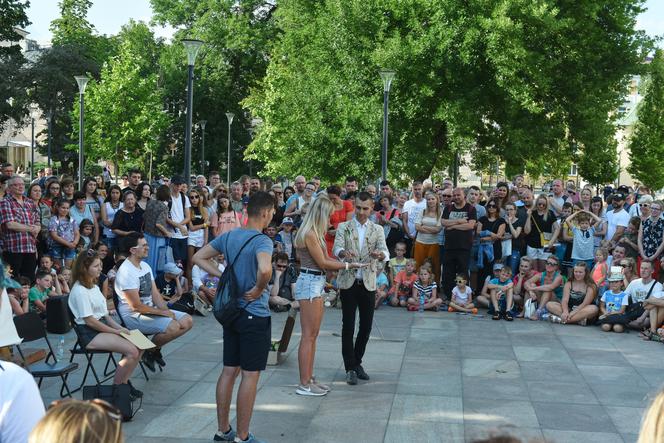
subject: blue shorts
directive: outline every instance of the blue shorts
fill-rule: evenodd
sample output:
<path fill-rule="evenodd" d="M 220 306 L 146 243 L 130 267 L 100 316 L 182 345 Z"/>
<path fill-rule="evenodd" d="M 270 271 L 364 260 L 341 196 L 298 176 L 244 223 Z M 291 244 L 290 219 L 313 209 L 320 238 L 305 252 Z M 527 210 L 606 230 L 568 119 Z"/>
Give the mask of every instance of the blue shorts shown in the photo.
<path fill-rule="evenodd" d="M 124 322 L 127 329 L 137 329 L 143 333 L 148 335 L 161 333 L 165 332 L 171 322 L 179 320 L 186 316 L 187 314 L 181 311 L 171 310 L 175 316 L 175 320 L 169 317 L 134 313 L 128 315 L 122 316 Z"/>
<path fill-rule="evenodd" d="M 56 259 L 73 260 L 76 256 L 76 250 L 68 248 L 62 245 L 54 245 L 49 249 L 48 253 L 52 258 Z"/>
<path fill-rule="evenodd" d="M 315 298 L 322 296 L 326 279 L 326 275 L 315 275 L 301 272 L 298 277 L 295 287 L 294 300 L 312 300 Z"/>

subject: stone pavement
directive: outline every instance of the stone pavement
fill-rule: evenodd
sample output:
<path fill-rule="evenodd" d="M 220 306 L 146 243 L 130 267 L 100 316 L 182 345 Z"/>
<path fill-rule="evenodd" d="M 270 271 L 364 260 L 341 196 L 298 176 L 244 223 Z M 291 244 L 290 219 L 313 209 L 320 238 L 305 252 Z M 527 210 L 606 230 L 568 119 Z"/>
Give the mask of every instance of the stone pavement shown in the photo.
<path fill-rule="evenodd" d="M 268 368 L 261 376 L 251 431 L 268 442 L 464 442 L 502 431 L 524 438 L 545 438 L 552 442 L 636 442 L 642 411 L 664 380 L 664 348 L 660 343 L 644 342 L 634 332 L 626 334 L 602 333 L 598 328 L 559 325 L 518 319 L 511 323 L 448 313 L 414 313 L 383 306 L 377 313 L 364 365 L 372 380 L 353 387 L 345 383 L 340 348 L 340 310 L 327 308 L 321 330 L 315 362 L 317 379 L 331 384 L 332 393 L 322 398 L 296 396 L 299 318 L 283 365 Z M 195 318 L 195 326 L 191 332 L 163 349 L 167 365 L 162 373 L 152 374 L 147 384 L 138 372 L 132 380 L 145 393 L 143 408 L 133 422 L 123 425 L 128 442 L 209 442 L 217 428 L 215 414 L 215 384 L 221 369 L 222 331 L 212 316 Z M 48 381 L 41 387 L 46 404 L 57 397 L 59 383 Z M 273 337 L 279 338 L 287 314 L 273 316 Z M 73 384 L 82 377 L 82 367 L 72 379 Z M 66 338 L 72 340 L 73 331 Z"/>

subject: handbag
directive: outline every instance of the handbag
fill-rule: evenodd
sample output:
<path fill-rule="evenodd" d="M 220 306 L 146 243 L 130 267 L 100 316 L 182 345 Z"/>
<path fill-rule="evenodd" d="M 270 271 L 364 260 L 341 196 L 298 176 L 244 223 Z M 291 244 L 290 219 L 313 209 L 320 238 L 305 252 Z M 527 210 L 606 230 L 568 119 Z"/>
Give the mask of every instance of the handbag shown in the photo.
<path fill-rule="evenodd" d="M 127 383 L 118 385 L 114 384 L 112 385 L 100 385 L 84 386 L 82 392 L 82 396 L 84 400 L 99 399 L 106 401 L 116 407 L 121 413 L 123 422 L 130 421 L 142 405 L 142 398 L 138 407 L 134 410 L 133 404 L 130 398 L 130 387 Z"/>
<path fill-rule="evenodd" d="M 538 308 L 538 304 L 537 301 L 533 301 L 530 297 L 525 301 L 524 306 L 524 318 L 529 318 L 536 314 Z"/>
<path fill-rule="evenodd" d="M 530 216 L 532 221 L 535 225 L 540 237 L 540 243 L 542 248 L 544 248 L 548 247 L 548 244 L 551 237 L 551 233 L 546 233 L 542 232 L 542 231 L 535 220 L 532 216 L 532 213 Z M 548 234 L 548 239 L 546 234 Z"/>

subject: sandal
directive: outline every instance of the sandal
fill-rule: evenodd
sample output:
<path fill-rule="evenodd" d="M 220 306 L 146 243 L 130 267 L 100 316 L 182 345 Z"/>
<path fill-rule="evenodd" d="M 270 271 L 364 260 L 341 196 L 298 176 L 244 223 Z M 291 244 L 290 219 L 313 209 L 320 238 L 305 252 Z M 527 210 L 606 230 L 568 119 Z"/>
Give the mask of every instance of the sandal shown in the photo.
<path fill-rule="evenodd" d="M 511 313 L 508 310 L 503 316 L 506 321 L 513 321 L 513 317 Z"/>
<path fill-rule="evenodd" d="M 500 313 L 496 311 L 496 313 L 495 311 L 492 317 L 493 320 L 500 320 Z"/>
<path fill-rule="evenodd" d="M 640 331 L 639 336 L 643 339 L 647 341 L 649 341 L 652 339 L 652 335 L 653 335 L 652 331 L 648 329 L 643 329 L 645 330 Z"/>

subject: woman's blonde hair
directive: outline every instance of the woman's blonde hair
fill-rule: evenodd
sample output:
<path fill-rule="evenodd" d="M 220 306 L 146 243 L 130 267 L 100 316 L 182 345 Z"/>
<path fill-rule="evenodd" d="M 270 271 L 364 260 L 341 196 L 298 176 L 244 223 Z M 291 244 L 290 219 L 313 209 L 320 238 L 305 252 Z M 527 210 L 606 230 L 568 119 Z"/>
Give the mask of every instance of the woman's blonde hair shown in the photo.
<path fill-rule="evenodd" d="M 643 418 L 637 443 L 658 443 L 664 441 L 664 391 L 661 391 L 655 398 L 646 412 Z"/>
<path fill-rule="evenodd" d="M 28 442 L 33 443 L 123 443 L 124 439 L 121 427 L 121 416 L 115 411 L 98 402 L 91 401 L 67 400 L 53 406 L 48 410 L 46 414 L 38 423 L 30 434 Z"/>
<path fill-rule="evenodd" d="M 330 223 L 330 216 L 334 208 L 334 206 L 330 199 L 326 196 L 321 195 L 316 198 L 309 208 L 303 219 L 302 223 L 297 233 L 294 243 L 297 248 L 306 248 L 305 238 L 308 232 L 313 231 L 320 242 L 324 250 L 326 249 L 324 241 L 324 236 Z"/>

